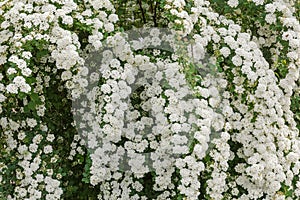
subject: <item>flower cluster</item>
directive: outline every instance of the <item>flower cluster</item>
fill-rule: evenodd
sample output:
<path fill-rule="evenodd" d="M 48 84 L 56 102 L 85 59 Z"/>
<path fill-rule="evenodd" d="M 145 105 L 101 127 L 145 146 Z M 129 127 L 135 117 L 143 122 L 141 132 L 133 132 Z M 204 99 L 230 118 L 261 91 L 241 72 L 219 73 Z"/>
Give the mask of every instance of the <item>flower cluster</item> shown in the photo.
<path fill-rule="evenodd" d="M 67 95 L 63 94 L 65 81 L 76 75 L 76 66 L 83 62 L 80 52 L 81 45 L 92 46 L 93 41 L 87 39 L 97 36 L 101 39 L 101 35 L 114 29 L 113 23 L 117 21 L 112 4 L 108 1 L 85 1 L 85 8 L 72 1 L 37 1 L 39 2 L 9 0 L 1 2 L 0 37 L 1 88 L 0 104 L 1 122 L 0 130 L 1 140 L 1 170 L 0 174 L 1 187 L 0 198 L 9 199 L 59 199 L 64 198 L 64 191 L 62 178 L 67 175 L 68 169 L 57 166 L 65 165 L 61 153 L 67 151 L 58 146 L 65 142 L 72 143 L 68 137 L 58 134 L 73 126 L 61 124 L 59 129 L 57 122 L 59 116 L 64 112 L 61 107 L 63 101 L 67 106 Z M 76 30 L 86 30 L 87 38 L 80 38 Z M 65 79 L 59 77 L 68 74 Z M 82 39 L 88 41 L 83 43 Z M 105 11 L 111 14 L 106 15 Z M 69 130 L 69 134 L 74 134 Z"/>
<path fill-rule="evenodd" d="M 190 159 L 194 160 L 196 167 L 188 161 L 184 161 L 196 171 L 198 165 L 195 159 L 203 159 L 208 146 L 211 123 L 219 131 L 222 126 L 218 120 L 214 120 L 216 104 L 220 99 L 216 85 L 207 83 L 208 96 L 213 96 L 210 100 L 211 107 L 210 109 L 208 101 L 196 99 L 193 95 L 194 91 L 190 89 L 183 73 L 183 66 L 169 59 L 152 62 L 149 56 L 136 55 L 131 49 L 138 50 L 148 47 L 158 47 L 165 49 L 173 45 L 162 44 L 162 41 L 174 42 L 174 35 L 166 33 L 161 33 L 159 29 L 152 29 L 148 31 L 143 29 L 134 32 L 143 32 L 144 36 L 135 41 L 132 37 L 128 43 L 126 37 L 132 36 L 134 31 L 127 35 L 117 34 L 113 37 L 108 37 L 106 42 L 107 48 L 100 52 L 94 53 L 86 59 L 86 72 L 83 76 L 88 77 L 87 90 L 74 100 L 73 105 L 77 129 L 80 133 L 91 153 L 90 184 L 95 185 L 104 182 L 108 182 L 114 179 L 123 179 L 119 171 L 130 171 L 134 177 L 141 179 L 148 173 L 152 171 L 156 173 L 155 182 L 153 189 L 157 191 L 171 190 L 175 186 L 172 182 L 172 177 L 175 171 L 175 163 L 178 156 L 189 153 L 189 142 L 196 141 L 195 153 Z M 195 175 L 191 175 L 199 185 L 193 189 L 185 190 L 189 183 L 184 183 L 179 187 L 181 192 L 194 199 L 199 194 L 200 182 L 196 179 L 201 171 L 197 171 Z M 102 77 L 100 86 L 95 82 L 94 77 Z M 186 169 L 182 166 L 177 166 L 182 174 Z M 115 192 L 107 193 L 108 197 L 116 196 Z M 175 195 L 173 194 L 163 194 L 164 198 Z M 119 193 L 118 197 L 122 197 L 125 193 Z M 123 60 L 127 64 L 120 65 Z M 213 77 L 207 78 L 208 83 Z M 206 88 L 198 86 L 199 90 Z M 119 143 L 123 145 L 115 145 Z"/>

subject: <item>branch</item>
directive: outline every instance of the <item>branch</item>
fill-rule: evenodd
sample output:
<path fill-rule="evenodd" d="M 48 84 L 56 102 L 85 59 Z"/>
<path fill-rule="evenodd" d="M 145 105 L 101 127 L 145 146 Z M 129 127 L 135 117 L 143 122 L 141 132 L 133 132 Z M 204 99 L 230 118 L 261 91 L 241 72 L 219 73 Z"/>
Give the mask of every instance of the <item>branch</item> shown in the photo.
<path fill-rule="evenodd" d="M 138 3 L 142 14 L 143 22 L 146 23 L 146 20 L 144 11 L 142 7 L 142 0 L 138 0 Z"/>
<path fill-rule="evenodd" d="M 157 9 L 159 2 L 155 2 L 154 15 L 153 14 L 154 26 L 157 27 L 158 26 L 157 21 Z"/>

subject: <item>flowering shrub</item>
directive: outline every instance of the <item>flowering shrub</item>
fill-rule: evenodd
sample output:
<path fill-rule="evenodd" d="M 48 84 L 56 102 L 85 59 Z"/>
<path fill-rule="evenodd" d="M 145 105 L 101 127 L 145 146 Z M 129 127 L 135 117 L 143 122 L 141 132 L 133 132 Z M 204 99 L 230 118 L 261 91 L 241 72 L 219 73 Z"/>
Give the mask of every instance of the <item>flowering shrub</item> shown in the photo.
<path fill-rule="evenodd" d="M 0 3 L 0 154 L 0 199 L 184 199 L 300 199 L 300 139 L 299 135 L 300 119 L 299 69 L 300 65 L 300 2 L 291 0 L 208 0 L 185 1 L 181 0 L 142 1 L 92 0 L 5 0 Z"/>

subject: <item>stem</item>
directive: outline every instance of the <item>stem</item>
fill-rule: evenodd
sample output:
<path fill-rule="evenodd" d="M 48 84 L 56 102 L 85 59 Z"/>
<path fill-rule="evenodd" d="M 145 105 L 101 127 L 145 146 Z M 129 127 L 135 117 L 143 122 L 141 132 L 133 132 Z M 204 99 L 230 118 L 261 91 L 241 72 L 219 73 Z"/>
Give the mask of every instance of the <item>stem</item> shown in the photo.
<path fill-rule="evenodd" d="M 159 2 L 155 2 L 154 15 L 153 14 L 154 26 L 157 27 L 158 26 L 157 21 L 157 9 Z"/>
<path fill-rule="evenodd" d="M 142 14 L 142 18 L 145 25 L 146 21 L 146 20 L 144 11 L 142 7 L 142 0 L 138 0 L 138 3 Z"/>

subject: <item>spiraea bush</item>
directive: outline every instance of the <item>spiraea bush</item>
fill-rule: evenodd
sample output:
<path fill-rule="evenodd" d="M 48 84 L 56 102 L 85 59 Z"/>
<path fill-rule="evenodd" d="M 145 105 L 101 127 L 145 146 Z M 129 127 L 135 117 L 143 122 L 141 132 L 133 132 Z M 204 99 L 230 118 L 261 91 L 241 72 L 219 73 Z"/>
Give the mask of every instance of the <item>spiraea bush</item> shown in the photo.
<path fill-rule="evenodd" d="M 300 121 L 300 83 L 299 79 L 300 59 L 300 1 L 293 0 L 136 0 L 1 0 L 0 8 L 0 199 L 6 200 L 99 199 L 109 200 L 120 199 L 162 199 L 190 200 L 205 199 L 218 200 L 237 199 L 241 200 L 254 199 L 300 199 L 300 139 L 299 135 Z"/>

